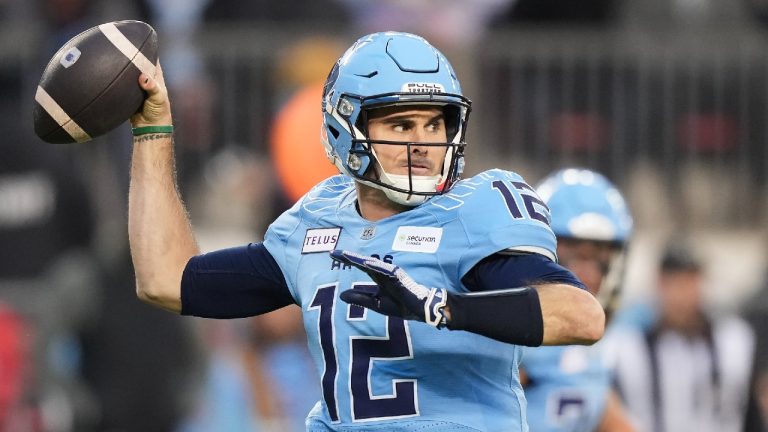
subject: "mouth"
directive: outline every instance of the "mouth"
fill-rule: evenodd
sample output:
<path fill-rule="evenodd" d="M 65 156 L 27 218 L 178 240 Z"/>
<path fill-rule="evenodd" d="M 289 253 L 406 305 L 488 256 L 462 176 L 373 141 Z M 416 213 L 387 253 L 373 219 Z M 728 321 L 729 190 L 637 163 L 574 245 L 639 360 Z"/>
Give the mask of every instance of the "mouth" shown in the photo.
<path fill-rule="evenodd" d="M 410 170 L 411 175 L 420 176 L 426 176 L 431 175 L 432 171 L 432 167 L 430 163 L 426 161 L 412 161 L 410 168 L 407 162 L 401 165 L 401 169 L 406 173 Z"/>

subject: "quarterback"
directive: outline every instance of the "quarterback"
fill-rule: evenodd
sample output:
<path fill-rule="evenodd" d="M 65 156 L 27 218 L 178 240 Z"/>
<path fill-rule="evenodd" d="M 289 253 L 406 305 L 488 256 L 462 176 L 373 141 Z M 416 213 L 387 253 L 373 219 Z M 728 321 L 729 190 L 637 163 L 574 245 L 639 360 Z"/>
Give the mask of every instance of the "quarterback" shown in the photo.
<path fill-rule="evenodd" d="M 129 200 L 129 235 L 139 298 L 176 313 L 211 318 L 245 317 L 265 313 L 294 303 L 300 306 L 323 397 L 305 420 L 308 431 L 528 431 L 525 399 L 518 373 L 523 346 L 594 343 L 603 335 L 605 316 L 600 304 L 571 272 L 557 264 L 556 245 L 548 208 L 527 183 L 516 173 L 494 169 L 462 180 L 470 102 L 464 95 L 452 67 L 441 53 L 420 36 L 387 31 L 360 37 L 332 67 L 319 106 L 325 120 L 320 139 L 340 174 L 318 184 L 269 226 L 263 241 L 200 255 L 185 208 L 175 184 L 171 110 L 160 67 L 156 77 L 141 75 L 139 85 L 150 95 L 132 121 L 134 137 Z"/>

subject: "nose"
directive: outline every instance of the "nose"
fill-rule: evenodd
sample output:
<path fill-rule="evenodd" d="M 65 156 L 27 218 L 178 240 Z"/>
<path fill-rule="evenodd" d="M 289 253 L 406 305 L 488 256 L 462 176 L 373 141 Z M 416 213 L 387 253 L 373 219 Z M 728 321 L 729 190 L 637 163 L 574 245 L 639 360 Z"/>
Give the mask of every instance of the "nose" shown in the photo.
<path fill-rule="evenodd" d="M 411 137 L 411 140 L 414 144 L 411 145 L 411 152 L 414 154 L 419 154 L 426 155 L 428 152 L 429 146 L 419 145 L 421 143 L 430 142 L 430 138 L 425 131 L 419 128 L 415 128 L 413 133 Z"/>
<path fill-rule="evenodd" d="M 418 126 L 411 129 L 411 136 L 410 138 L 412 142 L 420 143 L 421 142 L 430 142 L 432 138 L 430 135 L 426 125 L 419 124 Z"/>

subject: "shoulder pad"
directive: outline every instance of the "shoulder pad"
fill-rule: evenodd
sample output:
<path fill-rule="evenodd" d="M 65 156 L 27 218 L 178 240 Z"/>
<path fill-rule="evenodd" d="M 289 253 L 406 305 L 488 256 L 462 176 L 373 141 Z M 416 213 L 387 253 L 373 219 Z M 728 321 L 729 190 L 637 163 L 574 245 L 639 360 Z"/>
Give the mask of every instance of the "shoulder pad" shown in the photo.
<path fill-rule="evenodd" d="M 556 262 L 556 242 L 555 237 L 549 225 L 550 218 L 549 209 L 532 188 L 516 173 L 497 169 L 483 172 L 471 178 L 460 181 L 446 194 L 429 201 L 430 211 L 443 221 L 456 220 L 460 223 L 467 238 L 469 249 L 464 255 L 467 259 L 464 264 L 469 268 L 485 257 L 495 253 L 519 252 L 538 253 Z"/>
<path fill-rule="evenodd" d="M 349 192 L 354 190 L 354 181 L 351 177 L 343 175 L 336 175 L 325 180 L 315 186 L 305 195 L 299 201 L 301 210 L 310 213 L 315 213 L 331 207 L 336 207 L 347 196 Z"/>
<path fill-rule="evenodd" d="M 268 235 L 273 234 L 285 240 L 302 222 L 309 223 L 315 223 L 323 219 L 334 216 L 340 205 L 350 199 L 354 202 L 354 195 L 350 196 L 350 192 L 354 191 L 354 182 L 349 176 L 338 175 L 329 178 L 316 185 L 290 208 L 278 217 L 270 226 L 267 232 Z"/>

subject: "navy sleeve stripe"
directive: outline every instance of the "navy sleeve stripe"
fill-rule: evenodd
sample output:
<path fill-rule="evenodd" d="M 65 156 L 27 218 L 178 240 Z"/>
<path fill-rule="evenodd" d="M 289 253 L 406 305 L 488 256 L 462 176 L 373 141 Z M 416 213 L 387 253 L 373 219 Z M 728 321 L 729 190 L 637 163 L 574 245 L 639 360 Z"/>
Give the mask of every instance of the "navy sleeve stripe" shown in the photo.
<path fill-rule="evenodd" d="M 584 285 L 571 271 L 540 254 L 525 254 L 517 255 L 495 254 L 482 260 L 469 271 L 461 280 L 471 292 L 482 292 L 529 286 L 538 284 L 557 283 L 566 284 L 586 289 Z"/>
<path fill-rule="evenodd" d="M 518 288 L 502 289 L 498 290 L 480 291 L 475 291 L 464 294 L 466 296 L 496 296 L 513 295 L 524 292 L 526 290 L 530 287 L 520 287 Z"/>
<path fill-rule="evenodd" d="M 261 242 L 222 250 L 197 256 L 190 259 L 185 268 L 181 283 L 181 292 L 182 314 L 211 318 L 240 318 L 262 314 L 295 303 L 277 263 Z"/>

